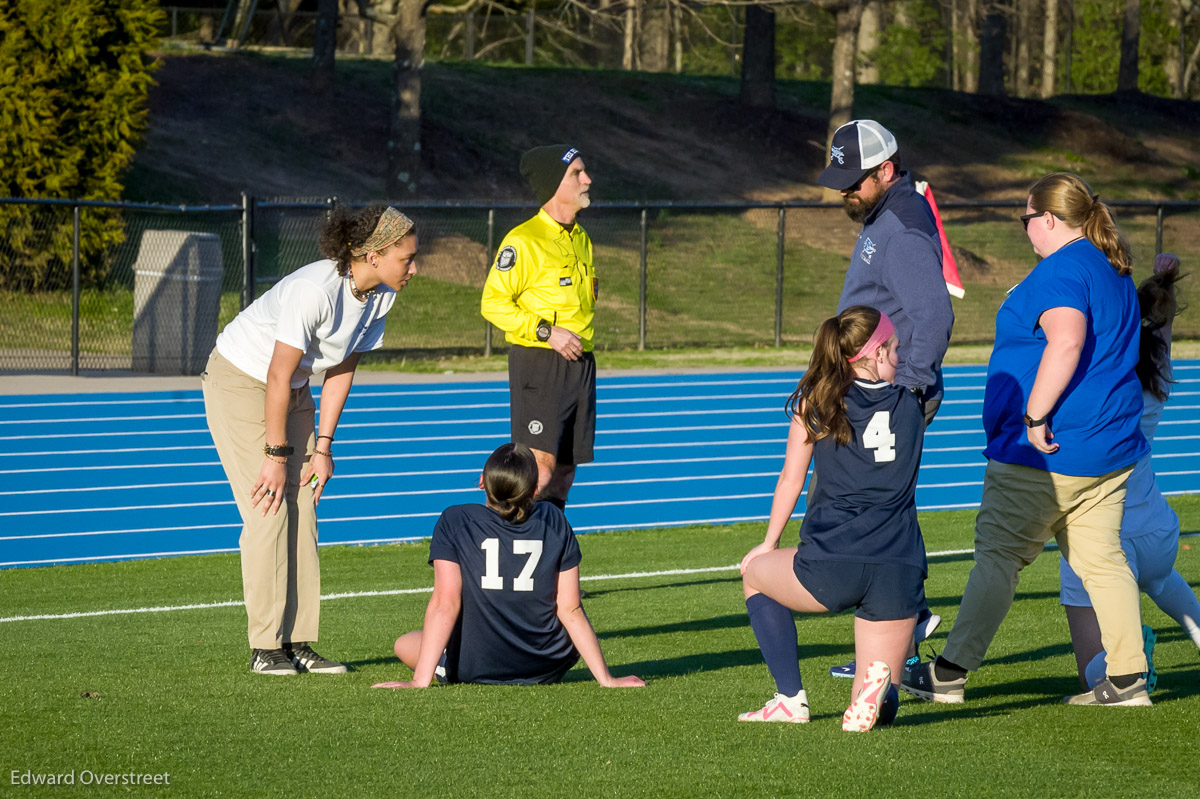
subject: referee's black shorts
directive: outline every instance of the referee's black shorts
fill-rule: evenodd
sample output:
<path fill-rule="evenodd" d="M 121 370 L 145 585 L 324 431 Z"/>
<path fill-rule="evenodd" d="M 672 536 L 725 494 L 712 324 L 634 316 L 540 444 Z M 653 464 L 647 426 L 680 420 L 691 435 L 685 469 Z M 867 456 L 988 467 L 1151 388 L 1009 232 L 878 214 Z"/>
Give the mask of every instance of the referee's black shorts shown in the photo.
<path fill-rule="evenodd" d="M 568 361 L 553 349 L 515 346 L 509 349 L 509 368 L 512 441 L 556 455 L 558 465 L 585 464 L 594 460 L 596 367 L 593 354 L 587 351 L 578 361 Z"/>

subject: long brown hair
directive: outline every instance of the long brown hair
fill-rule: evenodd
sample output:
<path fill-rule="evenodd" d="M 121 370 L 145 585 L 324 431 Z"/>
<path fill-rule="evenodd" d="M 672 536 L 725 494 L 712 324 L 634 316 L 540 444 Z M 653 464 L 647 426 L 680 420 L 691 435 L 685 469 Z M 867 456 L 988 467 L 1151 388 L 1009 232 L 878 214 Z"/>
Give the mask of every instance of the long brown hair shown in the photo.
<path fill-rule="evenodd" d="M 1125 237 L 1116 224 L 1108 206 L 1102 203 L 1083 179 L 1071 173 L 1053 173 L 1038 180 L 1029 190 L 1029 202 L 1034 211 L 1049 212 L 1072 228 L 1080 229 L 1088 240 L 1104 253 L 1112 266 L 1122 276 L 1132 273 L 1132 259 L 1130 247 Z"/>
<path fill-rule="evenodd" d="M 510 442 L 500 446 L 490 455 L 484 467 L 482 480 L 489 504 L 509 523 L 520 524 L 533 512 L 538 479 L 538 469 L 535 457 L 527 446 Z"/>
<path fill-rule="evenodd" d="M 1139 345 L 1139 358 L 1135 370 L 1143 389 L 1161 401 L 1166 401 L 1169 395 L 1165 385 L 1171 381 L 1169 375 L 1169 343 L 1159 332 L 1171 322 L 1181 309 L 1176 299 L 1174 286 L 1184 276 L 1175 268 L 1147 278 L 1139 285 L 1137 291 L 1142 323 Z"/>
<path fill-rule="evenodd" d="M 844 398 L 855 378 L 855 373 L 848 359 L 855 356 L 867 342 L 878 326 L 881 316 L 879 310 L 866 306 L 859 305 L 848 308 L 836 317 L 830 318 L 821 323 L 816 332 L 810 365 L 784 407 L 789 416 L 799 416 L 813 442 L 830 435 L 840 445 L 849 444 L 853 437 L 853 430 L 846 412 Z"/>

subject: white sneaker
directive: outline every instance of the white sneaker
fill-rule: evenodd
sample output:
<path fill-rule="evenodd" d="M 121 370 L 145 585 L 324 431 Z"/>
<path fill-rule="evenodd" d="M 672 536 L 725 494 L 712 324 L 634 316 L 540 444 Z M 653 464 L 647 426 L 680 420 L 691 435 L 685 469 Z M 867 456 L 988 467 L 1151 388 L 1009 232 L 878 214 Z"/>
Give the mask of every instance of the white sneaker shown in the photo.
<path fill-rule="evenodd" d="M 787 697 L 779 693 L 775 693 L 773 698 L 761 709 L 740 714 L 737 720 L 745 722 L 771 722 L 806 723 L 811 719 L 805 690 L 801 690 L 795 697 Z"/>
<path fill-rule="evenodd" d="M 891 676 L 890 669 L 884 661 L 873 661 L 868 665 L 860 691 L 843 715 L 842 727 L 844 731 L 855 732 L 867 732 L 874 727 L 879 716 L 879 710 L 887 694 Z"/>

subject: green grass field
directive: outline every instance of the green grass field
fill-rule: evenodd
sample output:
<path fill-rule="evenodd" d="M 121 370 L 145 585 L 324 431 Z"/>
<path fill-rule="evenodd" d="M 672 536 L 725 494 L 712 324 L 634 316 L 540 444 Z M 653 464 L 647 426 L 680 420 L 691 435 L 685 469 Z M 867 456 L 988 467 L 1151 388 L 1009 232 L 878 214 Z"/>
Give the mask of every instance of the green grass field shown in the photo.
<path fill-rule="evenodd" d="M 249 674 L 241 607 L 0 622 L 9 667 L 0 692 L 1 778 L 7 788 L 25 773 L 169 773 L 170 787 L 27 787 L 26 796 L 72 796 L 83 790 L 149 796 L 657 796 L 1116 796 L 1195 797 L 1200 791 L 1195 755 L 1200 708 L 1200 669 L 1195 646 L 1147 600 L 1143 617 L 1159 631 L 1155 708 L 1101 709 L 1062 706 L 1060 697 L 1077 689 L 1065 620 L 1057 601 L 1057 554 L 1050 551 L 1024 573 L 1017 600 L 962 706 L 929 705 L 905 696 L 895 727 L 855 736 L 839 729 L 850 683 L 825 676 L 827 667 L 852 658 L 851 616 L 800 617 L 801 665 L 815 718 L 808 726 L 737 724 L 736 713 L 759 707 L 774 690 L 745 618 L 737 571 L 730 568 L 761 535 L 761 524 L 581 535 L 587 608 L 616 674 L 638 673 L 650 683 L 645 689 L 602 690 L 581 665 L 559 686 L 532 688 L 443 686 L 417 692 L 372 691 L 374 681 L 408 678 L 389 650 L 396 634 L 421 625 L 425 593 L 326 599 L 319 650 L 353 665 L 350 675 L 273 679 Z M 0 607 L 4 617 L 222 602 L 241 597 L 235 555 L 0 571 Z M 323 550 L 324 594 L 420 589 L 431 585 L 426 544 Z M 940 650 L 972 562 L 968 554 L 931 556 L 927 595 L 946 622 L 931 643 Z M 922 516 L 928 549 L 933 553 L 970 547 L 973 512 L 944 512 Z M 1184 538 L 1177 566 L 1195 587 L 1200 581 L 1200 538 Z M 1186 533 L 1200 531 L 1200 497 L 1174 499 Z M 631 576 L 639 572 L 716 568 L 693 574 Z M 631 575 L 598 581 L 587 576 Z"/>

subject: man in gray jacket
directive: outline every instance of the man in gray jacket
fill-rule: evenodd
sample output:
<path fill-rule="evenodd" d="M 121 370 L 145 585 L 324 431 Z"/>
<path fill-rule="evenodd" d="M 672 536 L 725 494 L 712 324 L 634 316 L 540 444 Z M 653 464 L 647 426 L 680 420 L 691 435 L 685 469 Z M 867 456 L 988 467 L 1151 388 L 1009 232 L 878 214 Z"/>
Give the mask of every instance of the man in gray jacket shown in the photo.
<path fill-rule="evenodd" d="M 943 397 L 942 363 L 955 319 L 942 269 L 942 249 L 935 219 L 926 199 L 916 192 L 908 172 L 903 171 L 895 137 L 874 120 L 855 120 L 838 128 L 832 139 L 829 162 L 817 183 L 840 192 L 847 215 L 862 226 L 850 261 L 838 306 L 838 313 L 853 305 L 867 305 L 888 314 L 896 328 L 899 361 L 894 382 L 912 391 L 922 403 L 926 425 L 932 422 Z M 940 625 L 941 617 L 922 604 L 914 634 L 914 645 L 927 638 Z M 830 668 L 830 676 L 854 678 L 856 662 Z"/>
<path fill-rule="evenodd" d="M 942 250 L 934 216 L 926 200 L 914 188 L 909 173 L 902 170 L 895 136 L 874 120 L 855 120 L 838 128 L 833 137 L 829 163 L 817 181 L 821 185 L 841 192 L 846 212 L 853 221 L 864 224 L 852 253 L 837 311 L 856 305 L 867 305 L 886 313 L 894 322 L 899 341 L 896 383 L 911 390 L 923 403 L 927 425 L 936 414 L 943 395 L 942 362 L 947 349 L 954 317 L 942 270 Z"/>

